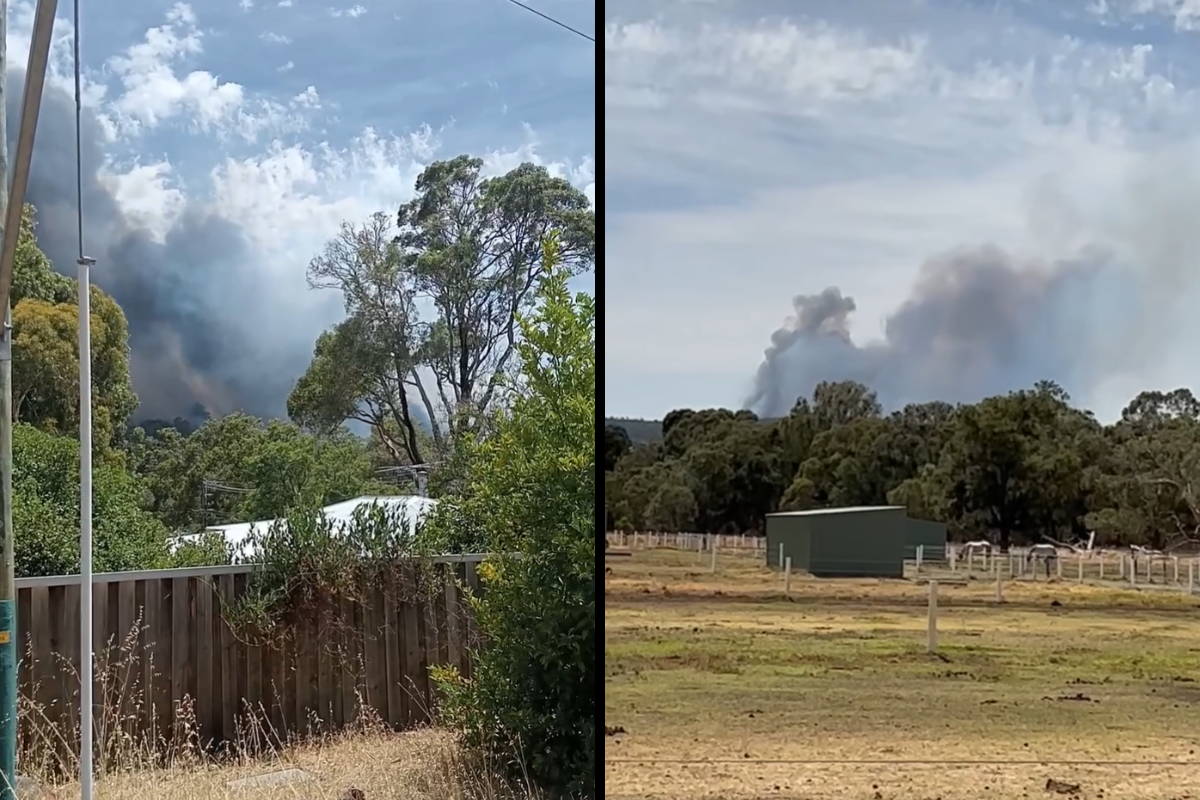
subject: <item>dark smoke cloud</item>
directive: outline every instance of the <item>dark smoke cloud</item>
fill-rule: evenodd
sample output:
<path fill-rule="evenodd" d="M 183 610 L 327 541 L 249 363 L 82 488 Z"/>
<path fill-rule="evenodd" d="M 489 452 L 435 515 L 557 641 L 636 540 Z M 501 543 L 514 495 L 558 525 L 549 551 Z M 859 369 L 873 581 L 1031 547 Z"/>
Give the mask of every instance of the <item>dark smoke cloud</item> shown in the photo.
<path fill-rule="evenodd" d="M 883 340 L 862 346 L 851 342 L 849 320 L 856 303 L 836 288 L 794 298 L 795 315 L 774 334 L 747 404 L 764 417 L 786 414 L 799 397 L 808 397 L 818 381 L 856 380 L 876 390 L 885 407 L 936 400 L 969 402 L 1048 379 L 1057 381 L 1070 391 L 1087 393 L 1101 380 L 1137 363 L 1139 342 L 1163 329 L 1142 313 L 1155 296 L 1154 282 L 1119 266 L 1113 254 L 1088 249 L 1077 258 L 1052 264 L 1024 263 L 995 246 L 959 249 L 926 262 L 910 296 L 886 321 Z"/>
<path fill-rule="evenodd" d="M 244 231 L 236 224 L 190 202 L 161 243 L 129 217 L 96 173 L 104 162 L 104 142 L 97 119 L 85 112 L 83 135 L 85 234 L 87 254 L 98 260 L 92 279 L 118 300 L 129 319 L 134 383 L 141 402 L 139 418 L 188 416 L 198 401 L 215 414 L 241 410 L 261 416 L 282 415 L 292 382 L 306 368 L 320 321 L 293 318 L 286 330 L 271 329 L 271 320 L 287 317 L 277 312 L 289 302 L 258 267 Z M 75 171 L 74 100 L 68 93 L 47 84 L 41 109 L 27 200 L 37 208 L 39 244 L 59 270 L 74 276 L 77 252 Z M 8 71 L 7 118 L 10 152 L 17 136 L 23 71 Z"/>

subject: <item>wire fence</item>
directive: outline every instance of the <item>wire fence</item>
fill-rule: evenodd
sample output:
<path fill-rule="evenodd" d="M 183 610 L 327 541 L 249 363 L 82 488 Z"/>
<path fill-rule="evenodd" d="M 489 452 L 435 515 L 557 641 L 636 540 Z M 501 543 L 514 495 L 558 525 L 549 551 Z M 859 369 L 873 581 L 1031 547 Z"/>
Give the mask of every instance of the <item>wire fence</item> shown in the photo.
<path fill-rule="evenodd" d="M 608 531 L 606 535 L 606 542 L 611 547 L 634 550 L 666 548 L 670 549 L 706 552 L 715 548 L 722 551 L 735 551 L 766 554 L 766 538 L 760 535 L 746 534 L 718 534 L 696 533 L 642 532 Z"/>
<path fill-rule="evenodd" d="M 1200 579 L 1200 557 L 1193 555 L 1161 555 L 1108 550 L 1078 551 L 1014 548 L 1005 553 L 981 552 L 959 545 L 948 545 L 938 558 L 926 558 L 923 547 L 917 547 L 916 558 L 906 564 L 906 577 L 940 580 L 948 582 L 982 580 L 1062 582 L 1142 589 L 1172 589 L 1194 594 Z"/>
<path fill-rule="evenodd" d="M 995 580 L 1014 581 L 1071 582 L 1116 588 L 1177 590 L 1194 595 L 1200 588 L 1200 553 L 1176 555 L 1100 549 L 1081 551 L 1059 548 L 1051 552 L 1045 547 L 1013 547 L 1006 552 L 984 551 L 961 544 L 950 543 L 943 548 L 915 547 L 915 557 L 905 560 L 905 578 L 920 580 L 940 580 L 946 582 Z M 607 545 L 619 552 L 662 549 L 693 552 L 761 557 L 766 565 L 767 539 L 761 535 L 639 531 L 632 532 L 614 531 L 605 533 Z"/>

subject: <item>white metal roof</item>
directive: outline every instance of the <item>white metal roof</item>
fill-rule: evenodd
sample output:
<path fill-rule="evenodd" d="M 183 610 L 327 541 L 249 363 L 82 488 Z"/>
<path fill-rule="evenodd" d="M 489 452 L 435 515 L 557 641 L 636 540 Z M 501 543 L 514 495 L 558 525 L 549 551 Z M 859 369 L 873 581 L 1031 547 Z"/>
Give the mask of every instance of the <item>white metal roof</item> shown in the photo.
<path fill-rule="evenodd" d="M 419 496 L 363 496 L 324 507 L 322 511 L 326 520 L 335 527 L 352 522 L 355 513 L 358 509 L 376 506 L 395 514 L 410 536 L 415 535 L 417 525 L 438 505 L 436 500 Z M 229 544 L 233 546 L 235 557 L 249 558 L 253 555 L 250 539 L 252 533 L 264 534 L 277 522 L 286 523 L 278 520 L 260 520 L 258 521 L 210 526 L 205 530 L 222 533 Z M 201 534 L 190 534 L 178 538 L 177 543 L 198 540 Z"/>
<path fill-rule="evenodd" d="M 877 511 L 895 510 L 904 509 L 904 506 L 889 505 L 887 506 L 862 506 L 837 508 L 815 509 L 798 511 L 778 512 L 765 515 L 767 516 L 804 516 L 870 512 Z"/>

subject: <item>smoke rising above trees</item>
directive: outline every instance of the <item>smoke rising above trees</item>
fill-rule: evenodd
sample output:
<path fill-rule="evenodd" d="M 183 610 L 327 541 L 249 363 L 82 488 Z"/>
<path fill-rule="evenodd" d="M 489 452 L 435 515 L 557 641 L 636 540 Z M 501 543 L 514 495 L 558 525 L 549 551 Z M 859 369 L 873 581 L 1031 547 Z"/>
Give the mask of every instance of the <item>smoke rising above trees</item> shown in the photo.
<path fill-rule="evenodd" d="M 86 251 L 99 262 L 93 280 L 116 299 L 128 318 L 131 368 L 141 404 L 140 415 L 167 417 L 191 414 L 197 402 L 217 414 L 240 410 L 261 416 L 283 414 L 287 392 L 310 358 L 313 337 L 324 322 L 289 312 L 293 302 L 257 263 L 245 230 L 236 222 L 212 212 L 202 203 L 188 201 L 164 236 L 157 236 L 124 208 L 99 171 L 106 163 L 102 130 L 94 115 L 85 108 L 83 123 L 83 193 Z M 77 253 L 74 118 L 74 99 L 56 85 L 45 86 L 26 200 L 37 209 L 39 244 L 58 270 L 72 274 Z M 23 70 L 8 71 L 8 132 L 14 141 L 17 134 Z"/>
<path fill-rule="evenodd" d="M 955 247 L 924 261 L 907 297 L 897 301 L 877 341 L 856 342 L 849 337 L 855 300 L 836 287 L 794 297 L 792 316 L 772 335 L 746 405 L 765 416 L 781 416 L 822 381 L 853 380 L 873 387 L 886 409 L 924 401 L 970 402 L 1051 379 L 1091 406 L 1102 386 L 1120 377 L 1142 385 L 1164 379 L 1155 371 L 1186 351 L 1173 345 L 1200 333 L 1194 310 L 1198 301 L 1196 253 L 1200 253 L 1200 226 L 1195 225 L 1194 210 L 1200 207 L 1200 159 L 1193 150 L 1177 149 L 1154 154 L 1135 163 L 1108 195 L 1082 210 L 1056 188 L 1036 187 L 1030 207 L 1030 240 L 1017 249 L 988 244 Z M 1186 383 L 1186 376 L 1174 375 L 1170 380 Z"/>
<path fill-rule="evenodd" d="M 834 286 L 814 295 L 800 295 L 793 299 L 794 314 L 773 336 L 757 375 L 748 405 L 764 416 L 785 415 L 798 398 L 809 396 L 821 381 L 854 381 L 877 388 L 880 399 L 889 409 L 931 400 L 971 401 L 1050 377 L 1070 387 L 1086 385 L 1096 373 L 1089 357 L 1095 331 L 1085 312 L 1098 281 L 1113 280 L 1111 264 L 1100 254 L 1050 265 L 1022 263 L 997 247 L 963 248 L 930 260 L 923 266 L 911 296 L 885 320 L 883 339 L 860 346 L 850 338 L 850 318 L 856 303 Z"/>

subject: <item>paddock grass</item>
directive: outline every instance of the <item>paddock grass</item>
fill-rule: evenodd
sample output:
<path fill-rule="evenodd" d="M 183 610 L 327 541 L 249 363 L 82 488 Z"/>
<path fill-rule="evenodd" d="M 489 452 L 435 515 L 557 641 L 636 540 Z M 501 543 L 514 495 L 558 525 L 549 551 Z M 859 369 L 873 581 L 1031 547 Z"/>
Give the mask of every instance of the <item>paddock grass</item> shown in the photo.
<path fill-rule="evenodd" d="M 793 579 L 791 597 L 784 600 L 781 576 L 740 555 L 722 555 L 716 575 L 692 553 L 659 550 L 608 561 L 605 603 L 605 725 L 625 732 L 605 737 L 605 797 L 964 798 L 1021 798 L 1045 795 L 1047 779 L 1081 786 L 1081 796 L 1146 800 L 1199 796 L 1200 736 L 1200 601 L 1181 592 L 1125 590 L 1064 581 L 1008 583 L 998 605 L 993 582 L 971 581 L 939 586 L 939 653 L 925 653 L 927 587 L 914 582 Z M 1197 766 L 1079 766 L 1039 764 L 1044 760 L 1191 761 Z M 895 762 L 938 760 L 984 762 L 954 766 Z M 778 762 L 887 761 L 885 765 Z"/>

